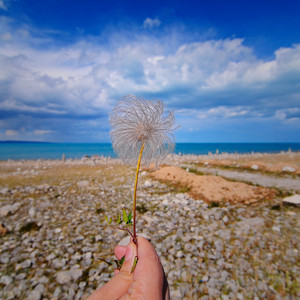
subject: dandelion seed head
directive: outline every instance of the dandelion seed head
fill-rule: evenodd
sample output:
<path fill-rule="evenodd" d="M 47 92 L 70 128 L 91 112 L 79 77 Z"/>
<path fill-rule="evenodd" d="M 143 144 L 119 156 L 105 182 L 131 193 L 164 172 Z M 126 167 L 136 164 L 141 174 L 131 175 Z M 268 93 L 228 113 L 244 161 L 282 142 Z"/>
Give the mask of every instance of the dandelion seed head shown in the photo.
<path fill-rule="evenodd" d="M 158 100 L 147 100 L 134 96 L 130 95 L 122 98 L 115 107 L 110 117 L 111 133 L 111 139 L 114 150 L 124 162 L 136 166 L 142 145 L 144 143 L 144 149 L 141 164 L 146 167 L 152 162 L 159 164 L 163 161 L 169 152 L 173 151 L 175 141 L 173 133 L 175 120 L 173 111 L 166 111 L 163 103 Z"/>

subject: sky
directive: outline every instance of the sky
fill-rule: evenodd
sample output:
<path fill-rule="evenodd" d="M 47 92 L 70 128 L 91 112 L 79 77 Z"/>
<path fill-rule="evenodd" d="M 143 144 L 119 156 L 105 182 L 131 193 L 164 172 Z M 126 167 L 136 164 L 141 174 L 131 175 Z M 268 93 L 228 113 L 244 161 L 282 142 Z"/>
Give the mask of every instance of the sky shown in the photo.
<path fill-rule="evenodd" d="M 110 142 L 109 116 L 115 104 L 125 95 L 135 95 L 149 99 L 160 99 L 169 110 L 174 110 L 176 122 L 180 127 L 175 131 L 176 142 L 300 142 L 300 1 L 296 0 L 244 0 L 199 0 L 171 1 L 93 0 L 84 1 L 68 0 L 0 0 L 0 140 L 16 140 L 62 142 Z"/>

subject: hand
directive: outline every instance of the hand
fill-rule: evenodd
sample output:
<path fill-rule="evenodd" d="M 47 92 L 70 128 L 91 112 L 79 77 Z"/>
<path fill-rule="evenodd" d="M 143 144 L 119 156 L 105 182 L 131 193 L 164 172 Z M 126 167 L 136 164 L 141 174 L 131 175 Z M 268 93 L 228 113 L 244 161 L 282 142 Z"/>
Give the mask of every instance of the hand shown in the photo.
<path fill-rule="evenodd" d="M 115 276 L 106 284 L 89 296 L 88 300 L 108 300 L 123 299 L 164 300 L 169 300 L 169 287 L 159 258 L 155 250 L 148 240 L 142 237 L 137 237 L 137 247 L 132 241 L 126 246 L 115 246 L 115 255 L 119 261 L 125 254 L 125 260 L 120 271 L 115 271 Z M 138 262 L 133 273 L 132 274 L 131 270 L 138 252 Z"/>

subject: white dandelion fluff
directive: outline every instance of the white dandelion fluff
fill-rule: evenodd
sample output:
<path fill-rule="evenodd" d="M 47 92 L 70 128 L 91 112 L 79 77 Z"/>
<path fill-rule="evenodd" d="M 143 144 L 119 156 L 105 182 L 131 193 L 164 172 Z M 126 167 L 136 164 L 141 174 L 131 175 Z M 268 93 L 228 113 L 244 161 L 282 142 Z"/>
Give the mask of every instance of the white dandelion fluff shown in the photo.
<path fill-rule="evenodd" d="M 164 111 L 164 104 L 158 100 L 147 100 L 130 95 L 121 99 L 114 108 L 110 118 L 112 144 L 115 151 L 124 162 L 132 165 L 136 165 L 138 161 L 142 146 L 144 147 L 141 164 L 146 166 L 153 162 L 159 165 L 169 152 L 173 151 L 175 141 L 173 133 L 175 120 L 173 111 Z"/>

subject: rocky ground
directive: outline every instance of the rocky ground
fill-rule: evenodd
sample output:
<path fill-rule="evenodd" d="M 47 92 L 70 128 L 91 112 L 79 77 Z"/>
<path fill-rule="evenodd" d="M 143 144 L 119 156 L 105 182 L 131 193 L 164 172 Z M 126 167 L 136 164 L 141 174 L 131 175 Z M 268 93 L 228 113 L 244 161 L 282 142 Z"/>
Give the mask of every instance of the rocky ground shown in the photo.
<path fill-rule="evenodd" d="M 130 210 L 133 189 L 134 169 L 123 165 L 118 160 L 102 159 L 86 159 L 73 161 L 0 162 L 0 221 L 4 226 L 3 235 L 0 239 L 0 299 L 84 299 L 95 289 L 109 280 L 113 272 L 99 257 L 109 260 L 113 258 L 113 248 L 126 234 L 106 226 L 103 215 L 116 216 L 124 206 Z M 169 281 L 172 299 L 298 299 L 300 295 L 300 207 L 286 206 L 282 205 L 282 199 L 288 191 L 280 191 L 273 200 L 261 200 L 253 205 L 210 202 L 191 198 L 185 186 L 167 182 L 163 183 L 148 177 L 149 173 L 145 171 L 141 173 L 138 195 L 138 232 L 150 238 L 160 256 Z"/>

